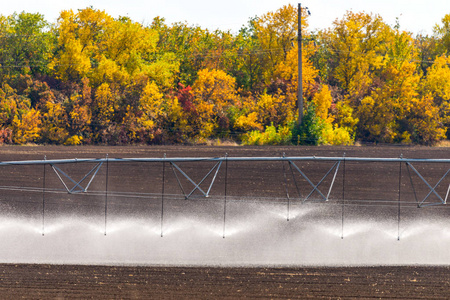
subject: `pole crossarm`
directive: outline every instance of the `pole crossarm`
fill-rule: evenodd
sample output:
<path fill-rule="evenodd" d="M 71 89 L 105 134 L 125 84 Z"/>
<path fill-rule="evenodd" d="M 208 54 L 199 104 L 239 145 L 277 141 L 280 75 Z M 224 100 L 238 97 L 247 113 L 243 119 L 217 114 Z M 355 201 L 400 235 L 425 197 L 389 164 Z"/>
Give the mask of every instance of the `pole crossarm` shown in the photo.
<path fill-rule="evenodd" d="M 189 199 L 192 194 L 197 190 L 201 192 L 206 198 L 209 197 L 210 192 L 215 181 L 218 173 L 220 169 L 223 162 L 223 160 L 220 160 L 213 166 L 201 180 L 197 183 L 182 170 L 178 165 L 173 162 L 170 162 L 173 171 L 175 175 L 175 177 L 180 187 L 180 188 L 184 195 L 186 200 Z M 186 194 L 186 193 L 176 172 L 175 169 L 179 171 L 179 173 L 183 175 L 194 187 L 191 191 L 190 193 Z M 214 172 L 214 175 L 208 188 L 206 192 L 199 186 Z"/>
<path fill-rule="evenodd" d="M 418 207 L 422 207 L 434 205 L 446 204 L 449 195 L 450 187 L 450 183 L 447 189 L 446 195 L 444 199 L 440 196 L 436 190 L 436 189 L 447 176 L 450 172 L 450 168 L 446 172 L 434 186 L 431 186 L 430 184 L 413 165 L 409 162 L 406 163 L 406 164 L 408 168 L 409 168 L 414 171 L 414 172 L 430 190 L 426 196 L 420 201 L 418 200 L 414 185 L 412 179 L 410 172 L 409 174 L 410 180 L 414 193 Z M 440 201 L 440 203 L 425 203 L 432 194 L 434 194 Z"/>
<path fill-rule="evenodd" d="M 323 201 L 328 201 L 338 172 L 341 161 L 337 161 L 327 172 L 317 184 L 314 184 L 306 175 L 294 162 L 290 161 L 289 160 L 289 164 L 293 166 L 301 175 L 313 188 L 310 192 L 302 201 L 303 203 L 307 201 L 311 196 L 314 192 L 317 192 L 321 197 Z M 319 187 L 333 170 L 335 170 L 331 184 L 327 193 L 326 196 L 319 190 Z M 301 198 L 301 196 L 299 193 L 299 197 Z"/>
<path fill-rule="evenodd" d="M 66 173 L 63 171 L 58 167 L 53 164 L 50 163 L 50 165 L 57 176 L 69 194 L 83 192 L 87 192 L 87 191 L 98 172 L 103 164 L 103 162 L 99 162 L 87 173 L 85 175 L 81 180 L 77 181 L 76 181 Z M 73 183 L 75 185 L 71 188 L 69 188 L 67 184 L 64 180 L 63 177 L 64 177 Z M 81 185 L 89 176 L 90 178 L 86 186 L 84 187 Z"/>

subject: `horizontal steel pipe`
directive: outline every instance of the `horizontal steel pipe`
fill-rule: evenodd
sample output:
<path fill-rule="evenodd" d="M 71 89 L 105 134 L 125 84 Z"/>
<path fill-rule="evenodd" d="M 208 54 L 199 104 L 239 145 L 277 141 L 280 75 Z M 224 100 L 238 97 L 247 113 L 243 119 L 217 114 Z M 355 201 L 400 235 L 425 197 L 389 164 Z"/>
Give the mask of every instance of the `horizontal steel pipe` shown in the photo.
<path fill-rule="evenodd" d="M 41 160 L 6 161 L 0 162 L 0 166 L 11 165 L 38 165 L 47 164 L 51 165 L 77 163 L 88 163 L 115 162 L 119 163 L 122 162 L 194 162 L 209 161 L 214 162 L 227 161 L 231 162 L 236 161 L 326 161 L 337 162 L 341 161 L 352 162 L 376 162 L 397 163 L 401 162 L 408 163 L 450 163 L 450 159 L 400 158 L 380 158 L 358 157 L 330 157 L 308 156 L 294 156 L 290 157 L 286 156 L 287 157 L 199 157 L 201 158 L 193 157 L 155 158 L 85 158 Z"/>

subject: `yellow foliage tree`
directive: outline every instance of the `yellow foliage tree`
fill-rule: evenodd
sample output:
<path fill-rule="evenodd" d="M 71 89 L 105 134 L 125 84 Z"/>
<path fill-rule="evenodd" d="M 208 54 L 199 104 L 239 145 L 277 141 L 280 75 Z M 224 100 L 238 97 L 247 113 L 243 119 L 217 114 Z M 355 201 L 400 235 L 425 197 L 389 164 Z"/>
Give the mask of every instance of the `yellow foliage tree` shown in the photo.
<path fill-rule="evenodd" d="M 255 106 L 255 110 L 258 115 L 258 121 L 263 125 L 267 126 L 273 124 L 274 126 L 291 124 L 295 117 L 295 109 L 296 103 L 290 98 L 291 102 L 282 94 L 273 95 L 263 94 L 259 98 Z"/>
<path fill-rule="evenodd" d="M 198 114 L 197 127 L 199 137 L 204 138 L 209 138 L 217 129 L 228 130 L 229 121 L 227 117 L 227 110 L 232 106 L 236 104 L 237 98 L 237 94 L 235 88 L 235 79 L 224 72 L 220 70 L 213 70 L 203 69 L 198 72 L 198 77 L 193 86 L 193 103 L 195 106 Z"/>
<path fill-rule="evenodd" d="M 144 129 L 148 130 L 152 129 L 160 116 L 162 116 L 164 110 L 163 103 L 164 99 L 164 95 L 159 91 L 158 87 L 155 82 L 149 82 L 145 87 L 143 91 L 142 95 L 139 101 L 139 111 L 142 111 L 142 115 L 139 119 L 139 122 Z"/>
<path fill-rule="evenodd" d="M 73 108 L 69 113 L 70 118 L 71 122 L 71 128 L 77 135 L 81 135 L 83 132 L 86 136 L 86 134 L 88 131 L 88 127 L 91 123 L 91 113 L 90 108 L 86 105 L 84 105 L 76 104 Z"/>
<path fill-rule="evenodd" d="M 279 62 L 275 69 L 274 76 L 278 78 L 281 78 L 290 82 L 292 86 L 291 88 L 296 94 L 298 83 L 298 47 L 296 44 L 287 54 L 285 59 Z M 314 90 L 315 80 L 318 74 L 318 70 L 314 68 L 314 67 L 309 57 L 314 53 L 314 48 L 313 44 L 309 44 L 305 46 L 302 52 L 302 72 L 303 92 L 306 97 L 311 96 Z"/>
<path fill-rule="evenodd" d="M 380 16 L 363 13 L 355 13 L 348 11 L 341 20 L 335 20 L 333 28 L 323 33 L 323 38 L 326 43 L 335 66 L 331 75 L 339 82 L 341 87 L 349 96 L 355 106 L 359 104 L 358 101 L 368 94 L 373 83 L 374 77 L 378 75 L 384 64 L 384 59 L 393 37 L 393 30 L 386 24 L 385 24 Z"/>
<path fill-rule="evenodd" d="M 441 55 L 435 59 L 434 63 L 427 71 L 426 75 L 422 81 L 422 94 L 425 99 L 432 98 L 434 105 L 439 108 L 438 116 L 439 115 L 441 121 L 447 129 L 450 125 L 450 66 L 449 68 L 450 58 L 444 55 Z"/>
<path fill-rule="evenodd" d="M 55 143 L 59 144 L 64 143 L 67 138 L 69 134 L 66 128 L 68 121 L 66 112 L 63 106 L 59 103 L 53 103 L 49 101 L 45 105 L 46 111 L 43 115 L 43 120 L 42 125 L 43 129 L 42 133 L 42 137 L 45 142 L 51 143 Z"/>
<path fill-rule="evenodd" d="M 331 112 L 332 105 L 333 101 L 328 85 L 323 85 L 320 91 L 315 94 L 312 102 L 313 102 L 316 117 L 323 121 L 323 127 L 320 138 L 320 142 L 324 144 L 335 145 L 350 145 L 354 143 L 353 131 L 351 127 L 345 126 L 348 124 L 340 124 L 340 122 L 335 122 L 335 116 Z M 350 124 L 354 126 L 356 124 Z"/>
<path fill-rule="evenodd" d="M 369 140 L 384 142 L 407 142 L 414 129 L 405 125 L 412 108 L 419 98 L 419 88 L 420 76 L 417 72 L 418 68 L 418 63 L 414 60 L 417 55 L 413 40 L 409 34 L 405 32 L 400 32 L 397 30 L 388 45 L 389 49 L 384 60 L 384 67 L 381 71 L 380 76 L 385 80 L 382 86 L 375 89 L 361 101 L 361 105 L 357 109 L 357 114 L 359 118 L 359 130 L 363 137 Z"/>
<path fill-rule="evenodd" d="M 297 8 L 290 4 L 282 7 L 275 12 L 269 12 L 256 20 L 255 24 L 255 33 L 262 49 L 267 52 L 267 56 L 260 60 L 260 63 L 264 65 L 264 76 L 267 84 L 272 80 L 277 65 L 281 62 L 285 60 L 292 47 L 292 41 L 296 39 L 298 28 L 298 15 Z M 307 15 L 305 11 L 302 11 L 302 29 L 306 29 L 307 25 Z M 306 31 L 304 30 L 305 35 L 307 35 Z"/>
<path fill-rule="evenodd" d="M 172 53 L 166 53 L 156 60 L 154 56 L 158 39 L 158 34 L 155 30 L 133 21 L 126 17 L 114 19 L 104 11 L 89 8 L 85 8 L 75 13 L 71 10 L 61 12 L 56 28 L 58 39 L 58 50 L 49 65 L 56 77 L 64 81 L 73 81 L 78 82 L 85 76 L 89 78 L 93 86 L 99 86 L 103 83 L 108 83 L 112 87 L 117 85 L 126 86 L 133 79 L 146 76 L 161 86 L 168 87 L 174 82 L 178 69 L 178 62 Z"/>
<path fill-rule="evenodd" d="M 313 104 L 314 102 L 316 116 L 322 119 L 326 122 L 328 123 L 332 123 L 334 121 L 332 116 L 329 115 L 331 106 L 333 100 L 329 89 L 327 85 L 323 85 L 321 90 L 317 93 L 315 95 L 313 99 Z"/>
<path fill-rule="evenodd" d="M 118 85 L 129 82 L 130 76 L 127 71 L 114 61 L 114 60 L 106 58 L 104 55 L 97 55 L 98 65 L 92 73 L 90 77 L 94 85 L 100 85 L 103 83 L 115 84 Z"/>
<path fill-rule="evenodd" d="M 6 127 L 11 125 L 14 118 L 17 113 L 19 108 L 17 104 L 17 99 L 14 98 L 17 98 L 11 95 L 7 95 L 13 90 L 8 86 L 10 85 L 5 84 L 4 88 L 0 90 L 0 120 L 2 127 Z"/>
<path fill-rule="evenodd" d="M 76 14 L 71 10 L 61 12 L 57 22 L 58 38 L 58 45 L 60 49 L 50 63 L 49 67 L 59 79 L 66 81 L 70 80 L 77 81 L 88 75 L 91 69 L 91 58 L 96 50 L 98 40 L 102 37 L 99 33 L 103 31 L 112 20 L 104 11 L 100 11 L 89 8 L 80 11 Z"/>
<path fill-rule="evenodd" d="M 359 119 L 355 116 L 354 109 L 343 101 L 341 101 L 336 103 L 336 105 L 334 114 L 335 124 L 340 128 L 344 128 L 349 132 L 352 137 L 354 137 L 355 133 L 356 133 L 357 127 L 356 127 L 359 121 Z"/>
<path fill-rule="evenodd" d="M 415 142 L 428 145 L 432 145 L 445 138 L 447 129 L 443 127 L 439 113 L 439 108 L 434 103 L 433 98 L 429 95 L 422 97 L 413 99 L 410 112 L 408 118 L 408 124 L 412 127 L 411 134 L 408 133 L 407 138 L 411 138 Z"/>
<path fill-rule="evenodd" d="M 16 144 L 22 144 L 30 142 L 35 142 L 40 136 L 41 129 L 41 125 L 40 112 L 34 109 L 30 109 L 29 111 L 25 113 L 20 116 L 16 115 L 13 120 L 12 127 L 14 135 L 13 140 Z"/>
<path fill-rule="evenodd" d="M 96 91 L 94 104 L 95 106 L 94 110 L 96 111 L 96 120 L 100 125 L 104 126 L 111 122 L 114 115 L 115 109 L 115 99 L 113 94 L 108 84 L 104 82 Z"/>
<path fill-rule="evenodd" d="M 427 74 L 424 79 L 422 83 L 423 87 L 423 94 L 430 94 L 437 99 L 436 100 L 440 102 L 450 100 L 450 68 L 449 66 L 450 62 L 450 58 L 444 55 L 443 55 L 436 58 L 432 66 L 427 70 Z"/>
<path fill-rule="evenodd" d="M 260 119 L 258 112 L 254 111 L 252 111 L 246 115 L 242 115 L 237 118 L 234 125 L 237 129 L 245 131 L 256 130 L 263 130 L 264 128 L 260 121 L 257 119 Z"/>

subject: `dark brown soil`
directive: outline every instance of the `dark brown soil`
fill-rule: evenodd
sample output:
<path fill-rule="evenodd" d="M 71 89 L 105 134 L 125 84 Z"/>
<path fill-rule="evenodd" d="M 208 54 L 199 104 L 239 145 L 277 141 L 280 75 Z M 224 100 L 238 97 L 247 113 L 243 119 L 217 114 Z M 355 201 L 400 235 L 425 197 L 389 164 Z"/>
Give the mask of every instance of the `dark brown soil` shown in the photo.
<path fill-rule="evenodd" d="M 53 298 L 132 299 L 171 298 L 207 299 L 224 298 L 364 298 L 447 298 L 450 293 L 450 268 L 446 266 L 352 267 L 262 268 L 178 267 L 145 267 L 47 265 L 24 264 L 20 265 L 2 264 L 0 268 L 0 299 L 32 298 L 37 299 Z M 129 157 L 186 157 L 231 156 L 280 156 L 284 153 L 289 156 L 334 156 L 385 157 L 430 158 L 450 158 L 450 150 L 443 148 L 402 147 L 200 147 L 83 147 L 30 146 L 26 147 L 0 147 L 0 161 L 42 159 L 46 155 L 47 159 L 84 157 L 97 158 L 107 155 L 112 158 Z M 348 163 L 346 167 L 345 199 L 350 203 L 369 198 L 374 202 L 381 199 L 395 202 L 398 198 L 399 165 Z M 264 195 L 269 198 L 284 197 L 283 172 L 281 163 L 257 164 L 248 163 L 230 164 L 227 191 L 229 197 L 240 197 Z M 109 187 L 117 191 L 161 192 L 161 166 L 142 167 L 130 164 L 126 167 L 111 164 L 109 171 Z M 8 166 L 1 175 L 2 185 L 42 187 L 42 166 L 20 170 Z M 449 166 L 431 165 L 419 165 L 418 169 L 434 185 L 446 171 Z M 331 164 L 305 164 L 301 167 L 314 182 L 318 181 Z M 412 193 L 406 171 L 404 168 L 401 179 L 402 191 L 402 205 L 408 205 Z M 27 213 L 28 202 L 19 201 L 8 206 L 12 213 Z M 210 166 L 201 167 L 184 165 L 193 177 L 201 178 Z M 166 193 L 181 193 L 169 171 L 166 179 Z M 342 177 L 340 174 L 331 198 L 335 201 L 342 201 Z M 212 192 L 216 195 L 224 195 L 224 177 L 220 175 Z M 103 190 L 105 185 L 105 172 L 100 171 L 99 180 L 92 186 L 92 190 Z M 57 178 L 47 175 L 46 189 L 53 188 L 57 183 Z M 289 177 L 288 188 L 295 194 L 294 179 Z M 154 175 L 136 176 L 138 172 L 149 174 L 152 169 Z M 115 199 L 112 195 L 110 204 L 114 212 Z M 75 204 L 71 198 L 61 205 Z M 2 191 L 2 199 L 9 195 L 7 191 Z M 136 208 L 125 207 L 131 211 Z M 48 200 L 52 204 L 50 194 Z"/>
<path fill-rule="evenodd" d="M 318 298 L 359 298 L 438 299 L 448 298 L 450 290 L 449 267 L 373 267 L 337 268 L 251 268 L 145 267 L 72 266 L 62 265 L 0 265 L 0 298 L 5 299 L 32 298 L 37 299 L 67 299 L 72 298 L 95 299 L 215 299 L 219 298 L 234 299 L 246 298 L 289 299 Z"/>

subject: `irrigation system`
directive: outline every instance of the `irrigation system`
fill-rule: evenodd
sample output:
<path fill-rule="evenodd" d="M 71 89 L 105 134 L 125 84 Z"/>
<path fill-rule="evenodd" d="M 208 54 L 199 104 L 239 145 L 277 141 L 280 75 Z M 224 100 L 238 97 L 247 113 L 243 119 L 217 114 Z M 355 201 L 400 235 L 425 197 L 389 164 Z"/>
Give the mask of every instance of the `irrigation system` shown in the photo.
<path fill-rule="evenodd" d="M 42 182 L 42 188 L 0 186 L 4 190 L 24 190 L 42 193 L 42 233 L 44 235 L 46 194 L 56 191 L 46 186 L 46 168 L 50 167 L 63 187 L 62 191 L 69 194 L 88 193 L 104 196 L 105 212 L 105 236 L 107 227 L 108 205 L 108 196 L 120 197 L 124 192 L 109 190 L 109 165 L 129 163 L 138 164 L 158 164 L 160 171 L 162 166 L 161 192 L 158 196 L 161 202 L 161 238 L 164 232 L 164 205 L 169 196 L 166 192 L 167 173 L 172 173 L 181 192 L 182 197 L 186 200 L 196 200 L 200 197 L 218 199 L 223 202 L 223 237 L 225 237 L 225 229 L 227 213 L 227 201 L 232 201 L 231 197 L 226 194 L 230 184 L 229 177 L 229 164 L 245 163 L 249 165 L 258 162 L 263 164 L 276 163 L 282 163 L 281 181 L 285 188 L 284 200 L 287 205 L 287 218 L 289 222 L 289 212 L 292 200 L 297 203 L 314 202 L 334 202 L 342 206 L 342 233 L 344 226 L 344 207 L 349 204 L 345 200 L 350 196 L 346 188 L 346 177 L 350 171 L 345 169 L 347 163 L 358 163 L 367 164 L 370 171 L 370 163 L 383 163 L 392 165 L 398 169 L 398 189 L 391 192 L 398 194 L 398 239 L 400 239 L 400 222 L 402 183 L 402 175 L 409 179 L 409 192 L 413 194 L 414 202 L 418 208 L 447 204 L 450 190 L 449 173 L 450 159 L 385 158 L 349 157 L 289 156 L 284 155 L 277 157 L 229 157 L 227 154 L 221 157 L 179 157 L 169 158 L 165 156 L 161 158 L 101 158 L 64 159 L 9 161 L 0 162 L 0 169 L 5 166 L 20 166 L 43 165 Z M 430 183 L 423 174 L 423 169 L 417 168 L 419 164 L 445 166 L 445 171 L 436 183 Z M 328 167 L 320 169 L 321 179 L 310 179 L 307 169 L 302 169 L 303 163 L 328 162 Z M 183 163 L 194 165 L 209 162 L 206 173 L 199 179 L 191 175 L 183 167 Z M 89 165 L 89 169 L 80 179 L 76 179 L 61 166 L 68 165 Z M 90 187 L 103 167 L 105 191 L 91 191 Z M 213 187 L 217 182 L 218 174 L 221 174 L 224 186 L 220 195 L 213 194 Z M 338 191 L 339 199 L 331 199 L 332 193 L 338 181 L 342 191 Z M 288 177 L 297 192 L 297 197 L 291 197 L 288 187 Z M 421 182 L 421 187 L 426 186 L 426 193 L 418 193 L 417 181 Z M 136 197 L 145 197 L 149 195 L 135 193 Z M 186 189 L 186 183 L 190 183 L 191 189 Z M 437 201 L 429 201 L 432 196 Z"/>

